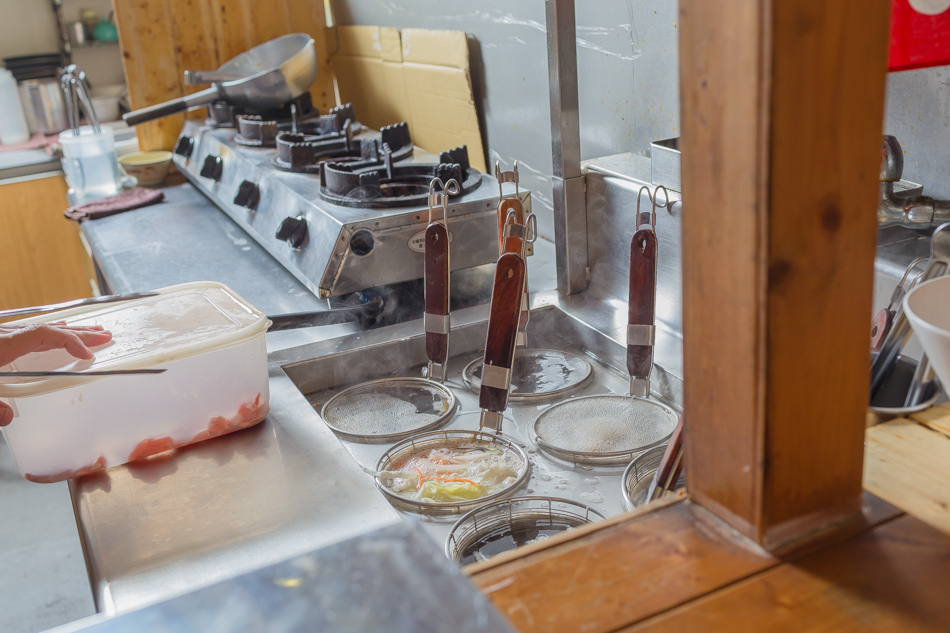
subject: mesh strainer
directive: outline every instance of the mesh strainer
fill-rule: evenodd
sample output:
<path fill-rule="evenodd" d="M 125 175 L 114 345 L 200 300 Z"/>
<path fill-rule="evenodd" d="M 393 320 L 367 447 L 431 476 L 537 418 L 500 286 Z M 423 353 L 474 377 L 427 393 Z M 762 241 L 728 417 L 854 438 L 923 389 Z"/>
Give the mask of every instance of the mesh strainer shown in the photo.
<path fill-rule="evenodd" d="M 494 555 L 528 544 L 541 541 L 554 534 L 605 518 L 603 514 L 583 504 L 571 500 L 560 498 L 530 496 L 495 501 L 472 510 L 460 518 L 453 527 L 446 541 L 445 550 L 446 556 L 464 565 L 486 559 Z"/>
<path fill-rule="evenodd" d="M 512 495 L 527 479 L 529 471 L 528 457 L 521 448 L 503 436 L 479 431 L 435 431 L 416 435 L 399 442 L 384 453 L 377 463 L 375 479 L 377 487 L 399 508 L 430 514 L 445 514 L 460 513 L 486 502 Z"/>
<path fill-rule="evenodd" d="M 514 401 L 547 398 L 565 395 L 581 388 L 593 379 L 593 370 L 591 364 L 580 355 L 558 350 L 516 348 L 511 375 L 511 383 L 509 399 Z M 478 358 L 469 363 L 463 371 L 463 378 L 467 387 L 476 393 L 480 390 L 482 367 L 482 359 Z"/>
<path fill-rule="evenodd" d="M 629 510 L 640 506 L 647 502 L 647 495 L 652 481 L 666 449 L 666 445 L 661 445 L 653 448 L 643 453 L 632 461 L 625 470 L 621 479 L 623 488 L 623 499 L 624 507 Z M 685 487 L 685 476 L 681 474 L 674 487 L 679 488 Z"/>
<path fill-rule="evenodd" d="M 455 395 L 441 383 L 421 378 L 399 377 L 372 381 L 350 387 L 330 398 L 321 409 L 321 416 L 329 427 L 341 436 L 357 441 L 385 441 L 403 438 L 408 435 L 436 428 L 447 422 L 456 411 L 458 404 Z"/>
<path fill-rule="evenodd" d="M 678 420 L 677 414 L 669 407 L 661 403 L 643 398 L 610 394 L 574 398 L 546 409 L 539 415 L 534 424 L 535 441 L 542 449 L 572 462 L 604 464 L 626 463 L 645 450 L 665 442 L 670 436 Z"/>
<path fill-rule="evenodd" d="M 627 368 L 630 375 L 630 396 L 612 394 L 571 399 L 553 406 L 541 413 L 534 423 L 537 444 L 547 451 L 575 462 L 598 463 L 611 463 L 628 461 L 645 450 L 664 442 L 672 433 L 678 420 L 676 413 L 665 405 L 650 399 L 650 376 L 653 366 L 654 316 L 657 251 L 657 239 L 652 227 L 655 222 L 656 198 L 661 187 L 653 194 L 644 186 L 653 205 L 652 211 L 646 219 L 637 212 L 638 223 L 650 223 L 651 227 L 638 229 L 634 234 L 630 249 L 630 269 L 627 344 Z M 661 207 L 669 206 L 668 195 Z"/>

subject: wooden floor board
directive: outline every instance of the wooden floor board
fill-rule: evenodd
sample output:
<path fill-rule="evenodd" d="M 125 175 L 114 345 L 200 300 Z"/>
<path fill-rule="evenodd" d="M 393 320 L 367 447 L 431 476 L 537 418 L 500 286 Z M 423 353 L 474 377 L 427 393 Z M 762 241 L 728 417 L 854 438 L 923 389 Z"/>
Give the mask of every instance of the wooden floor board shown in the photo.
<path fill-rule="evenodd" d="M 593 633 L 612 631 L 653 616 L 780 564 L 782 560 L 745 544 L 721 524 L 714 523 L 707 512 L 691 503 L 683 501 L 583 535 L 579 538 L 473 573 L 472 579 L 519 631 L 583 631 Z M 870 496 L 866 496 L 864 519 L 834 538 L 841 539 L 899 515 L 898 510 Z M 834 541 L 823 540 L 812 544 L 811 550 L 825 546 Z"/>
<path fill-rule="evenodd" d="M 856 537 L 795 562 L 783 564 L 666 613 L 622 630 L 626 633 L 651 633 L 709 631 L 790 633 L 819 632 L 851 633 L 950 631 L 950 537 L 911 516 L 903 516 Z"/>

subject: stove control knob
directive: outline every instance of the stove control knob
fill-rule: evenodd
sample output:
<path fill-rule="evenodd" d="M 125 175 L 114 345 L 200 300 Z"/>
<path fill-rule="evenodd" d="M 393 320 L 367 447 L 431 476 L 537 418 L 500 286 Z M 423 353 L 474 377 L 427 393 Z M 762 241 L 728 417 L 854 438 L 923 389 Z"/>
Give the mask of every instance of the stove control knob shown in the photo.
<path fill-rule="evenodd" d="M 200 171 L 200 177 L 208 178 L 217 182 L 221 180 L 223 169 L 223 165 L 220 157 L 213 155 L 207 155 Z"/>
<path fill-rule="evenodd" d="M 260 201 L 260 189 L 257 184 L 248 180 L 243 180 L 240 185 L 233 201 L 234 205 L 242 206 L 252 211 L 256 210 Z"/>
<path fill-rule="evenodd" d="M 282 222 L 276 234 L 276 238 L 282 240 L 286 241 L 295 248 L 299 248 L 304 242 L 307 236 L 307 222 L 302 216 L 292 217 L 288 216 Z"/>
<path fill-rule="evenodd" d="M 179 139 L 174 149 L 174 153 L 189 159 L 194 151 L 194 139 L 191 137 L 183 134 Z"/>

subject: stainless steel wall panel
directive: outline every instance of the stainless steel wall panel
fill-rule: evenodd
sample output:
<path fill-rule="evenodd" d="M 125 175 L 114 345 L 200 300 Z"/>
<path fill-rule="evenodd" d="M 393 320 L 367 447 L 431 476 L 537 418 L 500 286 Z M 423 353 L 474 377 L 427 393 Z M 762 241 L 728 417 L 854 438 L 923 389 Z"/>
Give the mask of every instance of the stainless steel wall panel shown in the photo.
<path fill-rule="evenodd" d="M 483 118 L 489 165 L 497 160 L 508 170 L 517 159 L 523 187 L 532 191 L 541 235 L 553 242 L 552 163 L 544 1 L 512 2 L 501 0 L 474 0 L 463 3 L 450 3 L 432 0 L 330 0 L 337 24 L 463 30 L 470 35 L 474 94 Z M 581 159 L 628 152 L 648 156 L 650 141 L 679 135 L 677 2 L 633 0 L 607 2 L 576 0 L 577 48 Z"/>

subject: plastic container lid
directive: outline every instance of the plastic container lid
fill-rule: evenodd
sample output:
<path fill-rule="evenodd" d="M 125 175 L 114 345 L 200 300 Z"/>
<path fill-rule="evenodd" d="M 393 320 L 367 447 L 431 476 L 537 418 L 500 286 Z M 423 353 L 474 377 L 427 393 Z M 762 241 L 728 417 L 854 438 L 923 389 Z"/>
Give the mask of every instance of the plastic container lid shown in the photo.
<path fill-rule="evenodd" d="M 29 354 L 4 367 L 3 371 L 35 371 L 58 370 L 71 371 L 136 369 L 156 367 L 215 349 L 238 344 L 265 332 L 271 323 L 264 314 L 245 301 L 226 286 L 215 282 L 195 282 L 161 289 L 156 296 L 99 306 L 87 306 L 16 321 L 20 324 L 65 321 L 70 325 L 100 325 L 114 334 L 112 342 L 95 350 L 95 360 L 79 360 L 60 350 Z M 0 379 L 0 397 L 24 397 L 38 395 L 87 383 L 104 377 L 52 377 L 40 378 Z"/>

